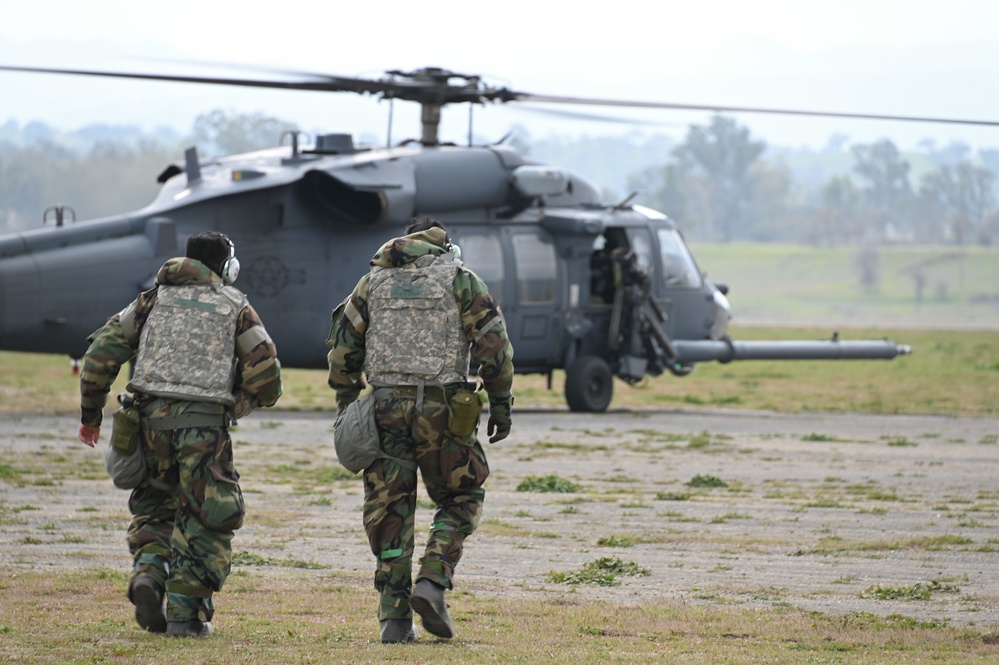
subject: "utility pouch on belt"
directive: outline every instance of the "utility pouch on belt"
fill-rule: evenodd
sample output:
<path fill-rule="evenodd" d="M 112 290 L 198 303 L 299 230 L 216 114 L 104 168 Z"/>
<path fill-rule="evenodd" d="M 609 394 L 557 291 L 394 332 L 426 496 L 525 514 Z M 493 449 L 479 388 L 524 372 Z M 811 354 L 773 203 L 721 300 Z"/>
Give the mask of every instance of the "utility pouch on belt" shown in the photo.
<path fill-rule="evenodd" d="M 482 402 L 479 395 L 466 389 L 460 389 L 450 399 L 450 410 L 448 428 L 453 435 L 463 437 L 470 435 L 474 432 L 480 420 L 482 408 Z"/>
<path fill-rule="evenodd" d="M 147 473 L 144 451 L 139 443 L 141 430 L 139 409 L 129 403 L 113 413 L 111 438 L 105 457 L 106 468 L 116 487 L 123 489 L 133 489 L 141 484 Z"/>
<path fill-rule="evenodd" d="M 352 472 L 356 473 L 367 469 L 379 459 L 389 459 L 408 469 L 416 471 L 416 463 L 386 455 L 382 450 L 375 415 L 375 403 L 380 391 L 391 392 L 390 389 L 381 388 L 371 395 L 351 402 L 338 416 L 333 426 L 335 451 L 340 464 Z"/>
<path fill-rule="evenodd" d="M 335 451 L 340 464 L 352 472 L 356 473 L 369 467 L 382 455 L 374 411 L 375 398 L 370 396 L 352 401 L 338 416 L 333 426 Z"/>

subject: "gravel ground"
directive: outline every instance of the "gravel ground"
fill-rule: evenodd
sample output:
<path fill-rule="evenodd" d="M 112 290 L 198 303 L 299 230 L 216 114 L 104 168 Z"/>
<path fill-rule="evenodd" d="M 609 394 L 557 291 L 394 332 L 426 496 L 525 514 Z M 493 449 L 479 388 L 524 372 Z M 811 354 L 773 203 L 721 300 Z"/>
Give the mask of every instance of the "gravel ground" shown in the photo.
<path fill-rule="evenodd" d="M 491 469 L 483 524 L 467 545 L 457 578 L 457 589 L 498 597 L 561 596 L 628 603 L 650 601 L 721 604 L 752 609 L 784 605 L 830 613 L 871 612 L 981 626 L 999 626 L 999 420 L 843 414 L 782 414 L 728 410 L 629 411 L 579 415 L 563 411 L 517 410 L 512 437 L 487 449 Z M 360 523 L 361 488 L 358 479 L 330 480 L 336 466 L 329 414 L 273 411 L 253 413 L 233 434 L 248 510 L 246 526 L 236 535 L 235 549 L 274 574 L 304 565 L 318 576 L 368 576 L 373 566 Z M 0 430 L 0 571 L 54 567 L 127 569 L 130 561 L 124 546 L 127 493 L 115 489 L 103 473 L 102 453 L 76 442 L 74 417 L 4 416 Z M 619 559 L 649 572 L 643 576 L 617 576 L 615 586 L 557 584 L 550 573 L 573 574 L 601 558 Z M 551 475 L 578 485 L 575 493 L 518 492 L 523 481 Z M 428 524 L 433 511 L 424 498 L 418 509 L 418 527 Z M 726 486 L 692 487 L 697 476 Z"/>

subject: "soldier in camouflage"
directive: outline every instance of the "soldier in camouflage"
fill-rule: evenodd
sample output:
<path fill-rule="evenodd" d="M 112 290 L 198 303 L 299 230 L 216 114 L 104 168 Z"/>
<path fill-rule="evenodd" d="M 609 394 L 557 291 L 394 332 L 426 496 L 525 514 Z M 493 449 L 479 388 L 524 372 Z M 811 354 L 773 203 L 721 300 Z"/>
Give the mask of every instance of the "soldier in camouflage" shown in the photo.
<path fill-rule="evenodd" d="M 81 441 L 92 448 L 97 441 L 110 387 L 126 361 L 136 363 L 128 386 L 141 413 L 141 439 L 148 470 L 147 478 L 131 493 L 128 506 L 133 517 L 126 536 L 134 564 L 128 592 L 139 625 L 150 632 L 197 638 L 212 633 L 213 593 L 221 589 L 231 569 L 233 532 L 243 524 L 244 504 L 235 467 L 228 427 L 234 415 L 244 415 L 257 406 L 272 406 L 282 393 L 280 367 L 275 347 L 258 316 L 241 292 L 230 285 L 239 271 L 231 241 L 221 233 L 196 233 L 187 238 L 186 257 L 169 259 L 158 272 L 155 287 L 144 292 L 91 336 L 81 373 Z"/>
<path fill-rule="evenodd" d="M 404 236 L 387 242 L 371 260 L 371 270 L 334 312 L 328 344 L 329 384 L 335 391 L 340 412 L 360 395 L 363 371 L 374 390 L 375 414 L 383 456 L 363 472 L 364 496 L 363 521 L 371 549 L 377 561 L 374 584 L 379 595 L 378 616 L 381 642 L 411 642 L 418 636 L 412 613 L 420 614 L 425 630 L 439 637 L 450 638 L 455 632 L 443 595 L 453 587 L 454 570 L 461 557 L 464 540 L 473 533 L 481 517 L 488 464 L 475 430 L 463 437 L 449 431 L 450 398 L 466 384 L 470 359 L 476 363 L 489 403 L 488 435 L 491 444 L 508 437 L 511 425 L 513 353 L 501 311 L 484 282 L 461 264 L 442 224 L 427 217 L 415 219 Z M 417 481 L 417 465 L 436 510 L 414 585 L 412 577 Z"/>

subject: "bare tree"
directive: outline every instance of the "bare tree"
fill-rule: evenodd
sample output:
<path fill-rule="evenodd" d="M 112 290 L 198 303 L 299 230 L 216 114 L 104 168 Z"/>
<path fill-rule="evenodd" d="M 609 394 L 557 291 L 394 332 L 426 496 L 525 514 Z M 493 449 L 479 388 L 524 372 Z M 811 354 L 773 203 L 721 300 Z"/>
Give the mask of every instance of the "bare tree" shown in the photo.
<path fill-rule="evenodd" d="M 872 144 L 853 146 L 852 150 L 855 158 L 854 171 L 862 182 L 861 195 L 868 208 L 871 224 L 867 229 L 874 239 L 881 239 L 908 226 L 908 212 L 914 197 L 909 180 L 910 165 L 901 155 L 894 143 L 888 140 L 883 140 Z"/>
<path fill-rule="evenodd" d="M 828 245 L 835 245 L 855 241 L 863 235 L 863 226 L 861 222 L 861 194 L 848 176 L 833 177 L 826 183 L 821 192 L 821 202 L 817 217 L 818 222 L 814 232 L 814 241 Z"/>
<path fill-rule="evenodd" d="M 752 140 L 748 128 L 738 125 L 735 120 L 721 115 L 714 115 L 709 126 L 691 126 L 684 142 L 673 151 L 681 170 L 703 178 L 706 182 L 711 193 L 710 223 L 726 241 L 733 239 L 738 229 L 745 230 L 750 221 L 747 214 L 748 202 L 753 189 L 752 168 L 766 149 L 766 142 Z"/>
<path fill-rule="evenodd" d="M 992 231 L 990 222 L 996 211 L 995 183 L 997 178 L 994 172 L 965 160 L 954 166 L 945 165 L 923 178 L 920 192 L 921 198 L 942 211 L 945 219 L 951 226 L 952 236 L 958 245 L 971 241 L 990 245 L 995 240 L 991 236 Z"/>
<path fill-rule="evenodd" d="M 218 109 L 199 115 L 195 120 L 191 138 L 207 156 L 214 156 L 241 153 L 278 145 L 282 133 L 295 128 L 295 123 L 259 113 L 246 114 Z"/>

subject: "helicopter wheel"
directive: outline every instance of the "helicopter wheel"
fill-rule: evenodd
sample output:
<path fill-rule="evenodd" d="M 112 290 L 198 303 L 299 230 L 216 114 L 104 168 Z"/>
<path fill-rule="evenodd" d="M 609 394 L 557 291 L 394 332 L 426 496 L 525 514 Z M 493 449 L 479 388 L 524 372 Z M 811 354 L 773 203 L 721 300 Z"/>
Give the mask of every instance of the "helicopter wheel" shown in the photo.
<path fill-rule="evenodd" d="M 568 368 L 566 373 L 565 392 L 566 400 L 571 411 L 576 412 L 602 412 L 606 411 L 611 401 L 613 390 L 613 376 L 607 363 L 601 358 L 591 355 L 586 355 L 579 358 Z"/>

